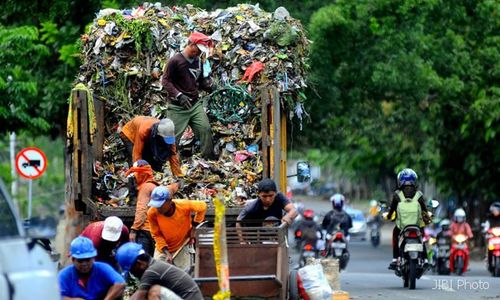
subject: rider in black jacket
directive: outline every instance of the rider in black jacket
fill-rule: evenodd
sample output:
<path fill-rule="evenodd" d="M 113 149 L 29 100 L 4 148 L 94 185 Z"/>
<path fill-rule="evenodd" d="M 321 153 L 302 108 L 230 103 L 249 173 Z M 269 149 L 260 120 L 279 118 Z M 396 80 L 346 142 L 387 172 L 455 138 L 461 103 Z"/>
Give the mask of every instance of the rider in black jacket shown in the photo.
<path fill-rule="evenodd" d="M 327 213 L 323 220 L 322 224 L 322 228 L 331 234 L 335 229 L 338 224 L 343 233 L 347 240 L 349 239 L 349 230 L 352 226 L 352 219 L 343 208 L 345 200 L 344 196 L 340 194 L 334 194 L 330 199 L 331 203 L 332 201 L 333 210 Z"/>

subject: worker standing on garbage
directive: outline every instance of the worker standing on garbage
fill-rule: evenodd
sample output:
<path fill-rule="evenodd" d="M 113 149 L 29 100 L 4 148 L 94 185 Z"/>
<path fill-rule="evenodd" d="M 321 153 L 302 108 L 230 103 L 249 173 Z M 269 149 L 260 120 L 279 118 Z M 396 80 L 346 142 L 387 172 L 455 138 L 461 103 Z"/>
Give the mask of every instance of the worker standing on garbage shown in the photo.
<path fill-rule="evenodd" d="M 165 186 L 159 186 L 154 189 L 151 196 L 151 200 L 148 205 L 151 207 L 148 212 L 148 219 L 150 223 L 151 233 L 156 242 L 155 258 L 171 263 L 182 269 L 187 271 L 191 266 L 190 255 L 191 257 L 192 244 L 194 241 L 194 231 L 196 226 L 204 220 L 207 207 L 205 202 L 201 201 L 182 199 L 176 199 L 172 200 L 172 195 L 176 192 Z M 194 212 L 194 219 L 190 216 Z"/>
<path fill-rule="evenodd" d="M 129 230 L 123 223 L 121 219 L 115 216 L 109 216 L 104 221 L 100 221 L 89 224 L 82 232 L 80 236 L 89 238 L 92 242 L 97 251 L 96 261 L 107 263 L 117 270 L 120 269 L 114 257 L 114 252 L 120 245 L 129 241 Z"/>
<path fill-rule="evenodd" d="M 208 117 L 199 98 L 199 88 L 211 93 L 214 89 L 214 86 L 208 75 L 200 58 L 201 54 L 205 54 L 205 60 L 209 55 L 209 48 L 213 46 L 212 40 L 207 36 L 198 32 L 193 32 L 188 39 L 188 43 L 181 53 L 178 53 L 169 59 L 162 78 L 162 85 L 168 94 L 169 102 L 167 113 L 167 117 L 171 119 L 175 125 L 175 135 L 178 143 L 188 125 L 193 129 L 196 136 L 201 141 L 201 153 L 203 157 L 209 159 L 214 158 L 212 132 Z"/>
<path fill-rule="evenodd" d="M 176 176 L 182 176 L 179 159 L 176 148 L 175 141 L 175 133 L 174 122 L 167 118 L 160 120 L 156 118 L 145 116 L 136 116 L 124 125 L 120 133 L 120 137 L 125 145 L 127 151 L 131 158 L 130 163 L 135 162 L 141 159 L 146 160 L 151 166 L 153 170 L 161 172 L 166 161 L 169 161 L 172 173 Z"/>

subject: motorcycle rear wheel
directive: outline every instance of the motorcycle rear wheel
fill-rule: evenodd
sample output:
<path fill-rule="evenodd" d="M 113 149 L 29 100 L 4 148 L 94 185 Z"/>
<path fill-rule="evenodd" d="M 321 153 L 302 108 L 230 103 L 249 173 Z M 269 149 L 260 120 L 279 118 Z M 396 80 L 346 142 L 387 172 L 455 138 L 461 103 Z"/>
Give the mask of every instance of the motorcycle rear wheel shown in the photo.
<path fill-rule="evenodd" d="M 415 289 L 416 285 L 417 267 L 416 265 L 417 263 L 416 259 L 411 259 L 409 262 L 409 275 L 408 273 L 409 281 L 409 289 Z"/>

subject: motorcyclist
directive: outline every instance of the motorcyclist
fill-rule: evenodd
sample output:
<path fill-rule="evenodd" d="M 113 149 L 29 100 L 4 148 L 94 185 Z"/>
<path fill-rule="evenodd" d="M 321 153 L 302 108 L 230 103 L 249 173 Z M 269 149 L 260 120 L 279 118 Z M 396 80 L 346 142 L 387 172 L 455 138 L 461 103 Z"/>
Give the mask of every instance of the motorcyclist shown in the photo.
<path fill-rule="evenodd" d="M 489 209 L 490 213 L 487 220 L 484 224 L 484 230 L 487 234 L 485 238 L 487 244 L 491 235 L 487 233 L 488 231 L 491 228 L 500 227 L 500 202 L 495 202 L 490 205 Z M 488 249 L 488 247 L 485 247 L 486 251 L 485 258 L 487 265 L 490 266 L 491 264 L 492 258 L 491 253 Z"/>
<path fill-rule="evenodd" d="M 385 216 L 386 218 L 396 221 L 396 225 L 393 230 L 392 244 L 393 248 L 393 258 L 389 266 L 389 269 L 396 270 L 399 254 L 399 250 L 398 239 L 399 235 L 406 224 L 408 219 L 412 219 L 413 213 L 420 214 L 418 218 L 419 225 L 423 236 L 425 224 L 430 224 L 432 221 L 428 213 L 426 204 L 422 192 L 417 189 L 417 181 L 418 177 L 415 171 L 409 168 L 405 168 L 397 174 L 397 184 L 398 188 L 395 192 L 393 196 L 389 211 Z M 424 264 L 428 266 L 428 260 L 424 257 Z M 428 253 L 424 243 L 423 253 Z M 404 203 L 404 209 L 398 204 Z M 418 201 L 419 206 L 413 202 Z M 404 215 L 403 214 L 400 210 L 404 210 Z"/>
<path fill-rule="evenodd" d="M 449 233 L 452 237 L 456 235 L 461 234 L 465 235 L 468 239 L 472 239 L 473 235 L 470 225 L 466 222 L 466 215 L 465 211 L 461 208 L 459 208 L 454 212 L 454 216 L 453 221 L 449 229 Z"/>
<path fill-rule="evenodd" d="M 296 237 L 299 230 L 301 233 L 301 240 L 306 243 L 316 246 L 317 241 L 322 239 L 321 227 L 314 220 L 314 211 L 310 209 L 305 209 L 303 215 L 304 219 L 300 223 L 296 232 Z"/>
<path fill-rule="evenodd" d="M 368 215 L 368 223 L 376 222 L 377 224 L 380 220 L 380 214 L 381 208 L 378 201 L 374 199 L 369 202 L 370 207 Z"/>
<path fill-rule="evenodd" d="M 450 220 L 446 219 L 443 219 L 440 223 L 440 230 L 437 234 L 437 238 L 444 237 L 448 237 L 449 235 Z"/>
<path fill-rule="evenodd" d="M 329 199 L 332 203 L 333 210 L 329 211 L 324 218 L 322 224 L 322 228 L 331 234 L 335 230 L 338 225 L 343 232 L 347 240 L 349 240 L 349 229 L 352 228 L 352 219 L 347 212 L 343 209 L 345 201 L 345 197 L 341 194 L 336 193 Z"/>
<path fill-rule="evenodd" d="M 495 202 L 490 205 L 489 209 L 490 213 L 486 222 L 485 223 L 485 231 L 487 231 L 491 228 L 498 227 L 500 227 L 500 202 Z"/>

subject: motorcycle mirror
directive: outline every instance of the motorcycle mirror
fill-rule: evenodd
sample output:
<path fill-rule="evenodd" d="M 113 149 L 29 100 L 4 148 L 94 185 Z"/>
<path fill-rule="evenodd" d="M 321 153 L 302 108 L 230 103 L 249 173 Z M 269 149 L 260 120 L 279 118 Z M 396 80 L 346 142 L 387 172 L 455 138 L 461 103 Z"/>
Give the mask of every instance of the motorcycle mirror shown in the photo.
<path fill-rule="evenodd" d="M 34 217 L 28 220 L 24 220 L 24 226 L 26 230 L 28 237 L 35 239 L 51 239 L 56 236 L 56 232 L 57 222 L 54 217 L 49 216 L 45 218 Z"/>
<path fill-rule="evenodd" d="M 439 201 L 435 200 L 431 200 L 431 204 L 432 208 L 436 209 L 434 208 L 436 208 L 440 205 Z"/>
<path fill-rule="evenodd" d="M 299 161 L 297 164 L 296 168 L 297 170 L 297 181 L 301 183 L 310 181 L 311 177 L 311 175 L 310 166 L 308 162 L 304 161 Z"/>

